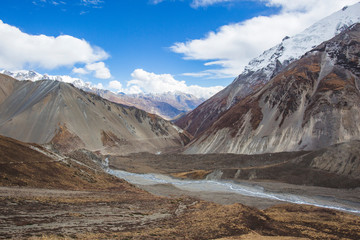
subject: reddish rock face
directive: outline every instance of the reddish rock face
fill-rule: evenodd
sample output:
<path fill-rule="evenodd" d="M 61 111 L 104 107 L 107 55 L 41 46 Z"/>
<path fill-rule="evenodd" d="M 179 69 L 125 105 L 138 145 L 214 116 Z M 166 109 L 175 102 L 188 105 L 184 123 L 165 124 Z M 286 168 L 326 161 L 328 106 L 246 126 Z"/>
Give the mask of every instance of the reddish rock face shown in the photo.
<path fill-rule="evenodd" d="M 359 89 L 360 79 L 359 63 L 360 41 L 360 24 L 357 24 L 330 40 L 325 42 L 306 54 L 299 60 L 291 64 L 278 74 L 268 83 L 254 93 L 242 99 L 229 109 L 208 129 L 188 146 L 187 152 L 196 153 L 223 152 L 255 154 L 253 153 L 273 152 L 316 149 L 338 143 L 360 138 L 360 129 L 357 123 L 360 119 L 360 93 Z"/>

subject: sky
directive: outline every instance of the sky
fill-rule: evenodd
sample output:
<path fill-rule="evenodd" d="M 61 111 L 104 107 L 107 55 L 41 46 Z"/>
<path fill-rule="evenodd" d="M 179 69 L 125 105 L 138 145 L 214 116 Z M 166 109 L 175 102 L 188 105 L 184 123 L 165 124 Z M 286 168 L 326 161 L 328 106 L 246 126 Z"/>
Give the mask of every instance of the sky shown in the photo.
<path fill-rule="evenodd" d="M 109 89 L 116 92 L 135 93 L 145 92 L 160 93 L 170 91 L 180 91 L 207 98 L 231 83 L 251 59 L 258 56 L 265 50 L 279 43 L 286 36 L 291 36 L 300 32 L 310 25 L 347 5 L 355 4 L 360 0 L 139 0 L 1 0 L 0 15 L 0 69 L 11 70 L 34 70 L 42 74 L 59 75 L 67 75 L 92 83 L 95 87 Z"/>

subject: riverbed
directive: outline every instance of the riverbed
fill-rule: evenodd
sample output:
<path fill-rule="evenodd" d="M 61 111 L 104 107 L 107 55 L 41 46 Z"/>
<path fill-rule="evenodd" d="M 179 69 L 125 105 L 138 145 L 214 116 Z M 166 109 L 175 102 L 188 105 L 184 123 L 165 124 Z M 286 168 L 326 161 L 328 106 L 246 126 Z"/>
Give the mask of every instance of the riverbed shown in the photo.
<path fill-rule="evenodd" d="M 237 202 L 260 208 L 265 208 L 283 202 L 299 204 L 303 204 L 332 209 L 360 215 L 360 208 L 359 189 L 353 189 L 349 190 L 343 189 L 333 189 L 318 187 L 301 186 L 289 184 L 265 182 L 238 181 L 212 180 L 184 180 L 175 178 L 162 174 L 156 174 L 150 173 L 142 174 L 113 169 L 109 168 L 108 161 L 103 168 L 110 174 L 125 180 L 137 186 L 154 194 L 165 196 L 169 196 L 188 195 L 201 198 L 201 199 L 224 204 L 229 204 Z"/>

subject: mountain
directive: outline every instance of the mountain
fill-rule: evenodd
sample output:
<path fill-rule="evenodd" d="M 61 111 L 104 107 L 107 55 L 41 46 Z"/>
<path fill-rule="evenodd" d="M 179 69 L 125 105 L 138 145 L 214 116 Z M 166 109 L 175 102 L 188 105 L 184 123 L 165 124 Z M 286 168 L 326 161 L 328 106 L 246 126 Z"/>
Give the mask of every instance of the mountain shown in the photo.
<path fill-rule="evenodd" d="M 360 24 L 355 24 L 330 40 L 323 43 L 307 53 L 301 58 L 288 66 L 263 87 L 239 101 L 216 121 L 211 127 L 188 146 L 186 153 L 199 153 L 222 152 L 250 154 L 269 152 L 276 152 L 318 149 L 324 147 L 343 142 L 360 139 L 360 127 L 358 123 L 360 119 L 360 69 L 359 65 L 360 39 Z"/>
<path fill-rule="evenodd" d="M 94 93 L 108 100 L 129 106 L 133 106 L 147 112 L 161 116 L 165 119 L 170 120 L 180 115 L 192 110 L 206 100 L 202 98 L 198 98 L 193 95 L 180 92 L 170 92 L 153 94 L 153 93 L 126 94 L 122 93 L 115 93 L 108 90 L 100 89 L 89 82 L 85 82 L 79 78 L 75 78 L 65 75 L 60 75 L 54 76 L 46 74 L 40 74 L 34 71 L 28 70 L 22 70 L 14 71 L 2 70 L 0 73 L 10 76 L 18 80 L 29 80 L 34 82 L 41 80 L 50 80 L 69 83 L 82 90 Z"/>
<path fill-rule="evenodd" d="M 83 90 L 87 91 L 91 90 L 96 87 L 94 86 L 89 82 L 85 82 L 82 80 L 78 78 L 74 78 L 66 75 L 56 75 L 56 76 L 45 74 L 41 74 L 34 71 L 28 70 L 21 70 L 15 71 L 1 70 L 0 73 L 11 77 L 21 81 L 26 80 L 33 81 L 33 82 L 41 80 L 49 80 L 62 82 L 69 83 L 73 84 L 76 87 Z"/>
<path fill-rule="evenodd" d="M 154 94 L 150 93 L 146 94 L 142 93 L 136 94 L 125 94 L 119 93 L 117 94 L 107 90 L 96 90 L 96 94 L 100 96 L 113 102 L 135 107 L 143 110 L 160 116 L 165 119 L 170 120 L 193 109 L 206 100 L 202 98 L 198 98 L 193 95 L 180 92 L 170 92 Z"/>
<path fill-rule="evenodd" d="M 319 21 L 303 31 L 303 32 L 292 37 L 285 37 L 281 43 L 274 47 L 266 51 L 261 55 L 251 61 L 245 69 L 231 84 L 195 109 L 176 121 L 177 125 L 186 130 L 194 136 L 198 136 L 207 129 L 212 126 L 215 121 L 225 112 L 237 103 L 247 96 L 263 86 L 273 77 L 292 62 L 298 59 L 304 54 L 316 46 L 340 33 L 341 31 L 355 23 L 360 22 L 360 2 L 349 7 L 345 7 L 341 10 Z"/>
<path fill-rule="evenodd" d="M 134 107 L 129 107 L 111 102 L 91 93 L 86 92 L 66 83 L 55 81 L 43 80 L 34 82 L 28 81 L 18 81 L 5 75 L 0 74 L 0 134 L 9 137 L 22 141 L 43 144 L 51 144 L 60 151 L 67 152 L 81 148 L 85 148 L 92 151 L 99 151 L 104 154 L 111 153 L 124 154 L 141 151 L 156 152 L 163 151 L 169 148 L 175 148 L 184 145 L 189 139 L 186 133 L 171 123 L 155 115 L 147 113 Z"/>

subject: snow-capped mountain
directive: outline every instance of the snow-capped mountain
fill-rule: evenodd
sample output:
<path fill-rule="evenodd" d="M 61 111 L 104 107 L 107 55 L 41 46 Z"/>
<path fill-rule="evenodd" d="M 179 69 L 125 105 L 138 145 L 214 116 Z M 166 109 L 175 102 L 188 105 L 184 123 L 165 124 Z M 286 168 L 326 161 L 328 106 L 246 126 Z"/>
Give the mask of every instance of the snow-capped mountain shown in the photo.
<path fill-rule="evenodd" d="M 68 83 L 74 84 L 73 85 L 79 89 L 88 90 L 96 87 L 89 82 L 85 82 L 82 80 L 78 78 L 74 78 L 66 75 L 56 75 L 56 76 L 45 74 L 41 74 L 31 70 L 20 70 L 14 71 L 2 70 L 0 73 L 10 76 L 20 81 L 27 80 L 33 81 L 33 82 L 41 80 L 50 80 Z"/>
<path fill-rule="evenodd" d="M 360 22 L 348 28 L 330 40 L 325 42 L 308 52 L 299 59 L 287 66 L 262 87 L 253 93 L 242 99 L 227 111 L 209 128 L 187 146 L 187 153 L 222 153 L 255 154 L 270 152 L 285 152 L 303 150 L 314 150 L 340 143 L 347 142 L 360 139 L 360 92 L 359 88 L 360 82 L 359 54 L 360 50 Z"/>
<path fill-rule="evenodd" d="M 74 78 L 66 75 L 56 76 L 46 74 L 42 74 L 29 70 L 22 70 L 14 71 L 2 70 L 0 73 L 10 76 L 20 81 L 27 80 L 33 81 L 33 82 L 41 80 L 50 80 L 69 83 L 82 90 L 94 93 L 108 100 L 118 103 L 130 106 L 133 106 L 153 114 L 156 114 L 168 120 L 170 120 L 180 115 L 192 110 L 203 102 L 206 100 L 193 95 L 180 92 L 152 93 L 127 94 L 121 93 L 115 93 L 111 91 L 97 88 L 98 87 L 88 82 L 86 82 L 78 78 Z"/>
<path fill-rule="evenodd" d="M 286 66 L 291 62 L 301 57 L 306 52 L 317 46 L 324 41 L 330 39 L 355 23 L 360 22 L 360 2 L 350 7 L 345 7 L 341 10 L 329 16 L 314 24 L 300 33 L 292 37 L 285 37 L 281 43 L 266 51 L 264 53 L 250 61 L 241 75 L 246 75 L 252 72 L 263 71 L 267 79 L 271 78 L 276 70 L 280 66 Z"/>
<path fill-rule="evenodd" d="M 202 103 L 206 99 L 198 98 L 193 95 L 180 92 L 153 93 L 147 93 L 131 94 L 117 93 L 117 94 L 107 90 L 97 90 L 96 93 L 100 96 L 111 101 L 122 104 L 139 108 L 150 113 L 156 114 L 168 120 L 173 119 L 179 115 L 190 111 Z"/>
<path fill-rule="evenodd" d="M 305 53 L 321 43 L 333 37 L 348 27 L 355 23 L 360 22 L 360 3 L 344 8 L 319 21 L 295 36 L 289 37 L 285 37 L 281 43 L 274 47 L 266 51 L 258 57 L 250 61 L 248 65 L 245 69 L 231 84 L 195 109 L 176 121 L 176 124 L 193 135 L 198 136 L 212 125 L 222 114 L 233 106 L 242 99 L 257 90 L 269 81 L 273 77 L 292 62 L 298 59 Z"/>

